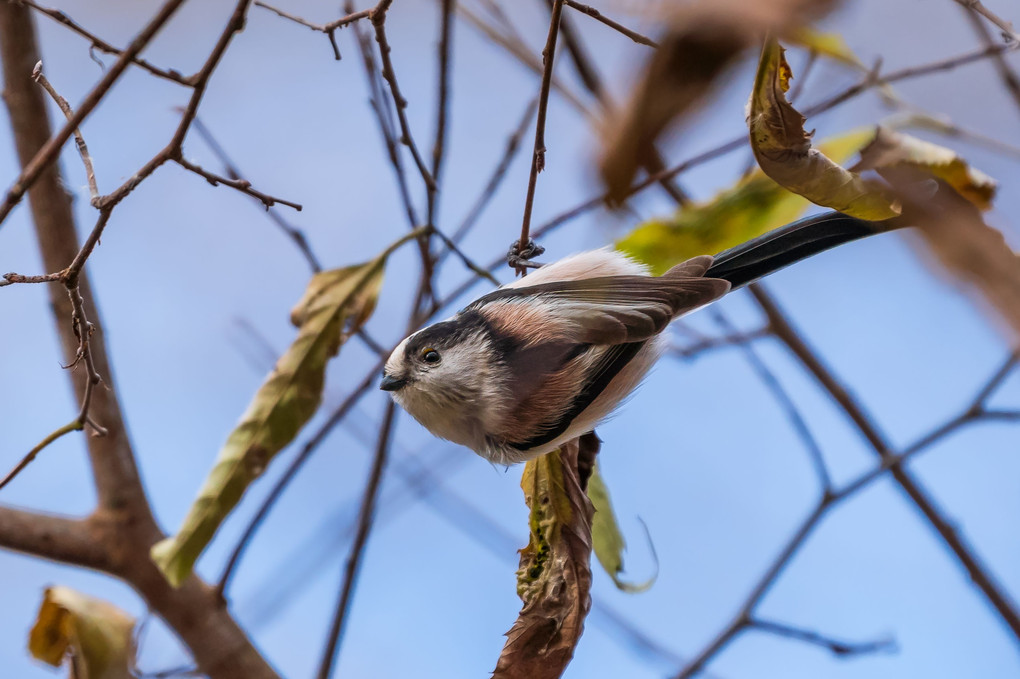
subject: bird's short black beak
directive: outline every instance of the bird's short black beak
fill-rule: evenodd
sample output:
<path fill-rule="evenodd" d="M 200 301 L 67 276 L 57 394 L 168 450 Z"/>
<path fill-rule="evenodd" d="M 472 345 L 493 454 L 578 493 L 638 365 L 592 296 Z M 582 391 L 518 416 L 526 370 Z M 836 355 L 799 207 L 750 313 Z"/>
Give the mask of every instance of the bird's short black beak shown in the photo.
<path fill-rule="evenodd" d="M 382 380 L 380 384 L 380 389 L 387 391 L 396 391 L 402 388 L 407 382 L 406 378 L 397 377 L 384 373 Z"/>

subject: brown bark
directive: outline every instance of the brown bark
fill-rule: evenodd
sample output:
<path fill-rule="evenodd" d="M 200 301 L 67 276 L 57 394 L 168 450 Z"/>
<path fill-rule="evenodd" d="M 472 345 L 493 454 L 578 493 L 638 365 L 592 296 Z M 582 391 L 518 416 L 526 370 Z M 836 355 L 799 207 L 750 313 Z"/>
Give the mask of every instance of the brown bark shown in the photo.
<path fill-rule="evenodd" d="M 39 556 L 110 573 L 130 584 L 179 636 L 190 649 L 201 673 L 217 679 L 267 679 L 278 677 L 223 606 L 213 590 L 194 576 L 178 589 L 171 588 L 148 557 L 149 547 L 163 537 L 148 504 L 121 414 L 101 331 L 97 331 L 89 341 L 96 368 L 106 384 L 94 392 L 89 415 L 110 432 L 104 437 L 85 437 L 100 505 L 87 520 L 66 519 L 0 507 L 0 546 Z M 40 60 L 34 24 L 26 6 L 0 1 L 0 52 L 4 74 L 4 100 L 9 112 L 15 144 L 24 168 L 52 136 L 43 91 L 30 79 L 34 64 Z M 70 264 L 80 249 L 68 194 L 64 191 L 57 165 L 50 163 L 29 190 L 31 212 L 46 271 L 59 272 Z M 79 343 L 71 324 L 71 304 L 64 286 L 49 283 L 53 314 L 66 363 L 73 363 Z M 77 281 L 89 316 L 100 327 L 98 310 L 84 270 Z M 84 396 L 85 372 L 67 371 L 79 400 Z"/>

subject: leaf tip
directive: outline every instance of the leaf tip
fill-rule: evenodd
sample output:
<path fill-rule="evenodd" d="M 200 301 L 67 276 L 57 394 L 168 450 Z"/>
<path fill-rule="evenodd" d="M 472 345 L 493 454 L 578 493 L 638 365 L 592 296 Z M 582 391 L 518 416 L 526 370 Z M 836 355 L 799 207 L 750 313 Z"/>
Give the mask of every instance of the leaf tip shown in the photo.
<path fill-rule="evenodd" d="M 176 537 L 168 537 L 153 545 L 150 551 L 150 558 L 171 585 L 177 589 L 192 572 L 193 560 L 188 558 L 182 553 Z"/>

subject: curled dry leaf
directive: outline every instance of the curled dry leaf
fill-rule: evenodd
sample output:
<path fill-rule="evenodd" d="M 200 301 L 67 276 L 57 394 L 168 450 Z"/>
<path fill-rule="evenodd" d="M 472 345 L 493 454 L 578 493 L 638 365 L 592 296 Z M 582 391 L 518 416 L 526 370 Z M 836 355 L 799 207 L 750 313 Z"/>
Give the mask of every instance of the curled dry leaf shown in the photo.
<path fill-rule="evenodd" d="M 806 198 L 815 204 L 830 207 L 855 217 L 870 220 L 882 220 L 897 216 L 902 210 L 881 183 L 866 179 L 845 169 L 811 145 L 811 134 L 804 130 L 805 118 L 787 100 L 785 95 L 792 73 L 783 55 L 784 50 L 774 38 L 767 39 L 760 60 L 750 103 L 748 122 L 752 149 L 762 171 L 783 187 Z"/>
<path fill-rule="evenodd" d="M 632 593 L 645 591 L 653 585 L 657 577 L 657 572 L 643 582 L 631 583 L 624 581 L 620 576 L 624 569 L 623 562 L 623 552 L 627 546 L 613 509 L 608 489 L 596 463 L 588 483 L 587 494 L 594 508 L 594 516 L 592 522 L 592 540 L 595 554 L 602 567 L 621 591 Z"/>
<path fill-rule="evenodd" d="M 298 336 L 276 364 L 225 443 L 211 471 L 177 534 L 159 542 L 151 550 L 151 557 L 172 585 L 178 586 L 190 573 L 195 562 L 227 515 L 238 502 L 247 488 L 279 451 L 293 440 L 304 425 L 315 413 L 321 401 L 327 363 L 350 334 L 359 328 L 373 312 L 382 282 L 385 259 L 405 238 L 368 263 L 317 273 L 311 280 L 303 297 L 291 314 L 292 321 L 299 329 Z"/>
<path fill-rule="evenodd" d="M 625 109 L 606 123 L 606 143 L 600 162 L 600 169 L 610 203 L 618 203 L 625 199 L 638 168 L 654 156 L 654 143 L 672 123 L 704 98 L 720 75 L 749 47 L 757 42 L 768 31 L 784 31 L 803 24 L 825 13 L 835 3 L 830 0 L 716 0 L 691 3 L 663 10 L 667 31 L 645 69 Z"/>
<path fill-rule="evenodd" d="M 58 668 L 66 658 L 70 658 L 71 668 L 69 676 L 73 679 L 131 679 L 135 648 L 133 636 L 135 620 L 122 610 L 104 601 L 93 598 L 63 586 L 47 587 L 35 624 L 30 633 L 28 647 L 32 656 Z"/>
<path fill-rule="evenodd" d="M 687 205 L 668 218 L 650 220 L 639 225 L 617 243 L 617 248 L 649 266 L 657 276 L 680 262 L 700 254 L 713 254 L 747 241 L 795 220 L 812 205 L 810 201 L 783 188 L 757 169 L 732 187 L 721 192 L 709 201 Z M 874 138 L 874 127 L 856 129 L 822 142 L 818 148 L 840 163 L 851 157 Z"/>
<path fill-rule="evenodd" d="M 591 531 L 593 508 L 584 490 L 578 469 L 579 441 L 574 439 L 560 449 L 526 463 L 521 483 L 530 512 L 530 542 L 521 552 L 517 591 L 524 604 L 518 618 L 507 634 L 507 640 L 493 674 L 494 679 L 552 679 L 560 677 L 571 658 L 581 635 L 590 604 L 592 535 Z"/>

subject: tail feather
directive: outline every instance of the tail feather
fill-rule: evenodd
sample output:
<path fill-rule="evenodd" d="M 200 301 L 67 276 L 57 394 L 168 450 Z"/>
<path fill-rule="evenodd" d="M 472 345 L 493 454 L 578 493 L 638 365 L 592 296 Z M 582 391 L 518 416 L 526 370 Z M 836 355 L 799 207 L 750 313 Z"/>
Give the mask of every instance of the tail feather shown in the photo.
<path fill-rule="evenodd" d="M 803 219 L 767 233 L 759 237 L 717 254 L 704 275 L 729 281 L 733 289 L 741 287 L 790 265 L 834 247 L 869 236 L 903 227 L 904 223 L 891 221 L 872 222 L 859 219 L 837 212 L 830 212 Z"/>

